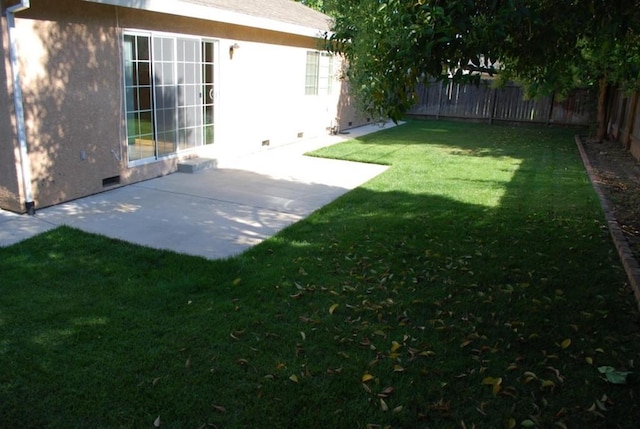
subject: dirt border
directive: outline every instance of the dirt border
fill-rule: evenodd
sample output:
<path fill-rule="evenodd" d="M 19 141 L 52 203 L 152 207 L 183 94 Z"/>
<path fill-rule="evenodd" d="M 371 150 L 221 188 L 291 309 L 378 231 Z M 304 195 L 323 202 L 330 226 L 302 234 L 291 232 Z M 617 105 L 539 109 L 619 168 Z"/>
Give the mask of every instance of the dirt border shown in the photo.
<path fill-rule="evenodd" d="M 630 247 L 616 218 L 609 202 L 596 179 L 596 176 L 593 167 L 584 147 L 582 139 L 579 135 L 575 135 L 575 140 L 586 171 L 593 187 L 600 200 L 608 227 L 613 241 L 623 265 L 629 281 L 634 293 L 639 311 L 640 309 L 640 267 Z"/>

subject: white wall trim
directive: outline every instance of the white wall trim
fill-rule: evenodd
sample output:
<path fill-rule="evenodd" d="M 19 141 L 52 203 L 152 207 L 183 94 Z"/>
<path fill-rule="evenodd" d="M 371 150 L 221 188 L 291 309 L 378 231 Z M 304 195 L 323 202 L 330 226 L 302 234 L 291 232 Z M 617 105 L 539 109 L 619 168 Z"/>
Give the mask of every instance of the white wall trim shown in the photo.
<path fill-rule="evenodd" d="M 324 31 L 320 29 L 315 29 L 303 26 L 260 17 L 253 16 L 218 8 L 196 4 L 179 0 L 83 0 L 88 2 L 104 4 L 174 15 L 220 22 L 298 35 L 317 38 L 322 38 L 324 35 Z"/>

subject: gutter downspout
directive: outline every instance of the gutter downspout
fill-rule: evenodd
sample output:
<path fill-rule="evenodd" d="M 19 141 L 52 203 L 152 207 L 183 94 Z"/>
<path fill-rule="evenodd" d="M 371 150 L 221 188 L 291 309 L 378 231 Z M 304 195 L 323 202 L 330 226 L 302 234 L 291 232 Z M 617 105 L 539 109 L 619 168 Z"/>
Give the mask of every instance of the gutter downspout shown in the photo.
<path fill-rule="evenodd" d="M 35 215 L 35 207 L 31 182 L 31 165 L 28 153 L 28 148 L 26 138 L 23 98 L 20 79 L 20 70 L 18 58 L 17 33 L 15 26 L 15 13 L 25 10 L 30 8 L 30 0 L 20 0 L 20 3 L 6 8 L 6 10 L 9 38 L 9 52 L 12 75 L 14 105 L 16 120 L 21 167 L 25 198 L 25 207 L 28 214 Z"/>

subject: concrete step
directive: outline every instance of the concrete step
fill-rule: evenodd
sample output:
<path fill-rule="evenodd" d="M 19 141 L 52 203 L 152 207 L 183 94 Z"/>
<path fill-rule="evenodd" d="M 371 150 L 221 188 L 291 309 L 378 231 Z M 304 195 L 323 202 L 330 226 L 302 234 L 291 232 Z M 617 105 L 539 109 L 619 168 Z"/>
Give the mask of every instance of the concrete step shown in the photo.
<path fill-rule="evenodd" d="M 195 173 L 202 170 L 213 168 L 216 166 L 216 160 L 208 158 L 200 158 L 198 157 L 196 158 L 187 159 L 179 161 L 178 166 L 178 172 L 187 173 Z"/>

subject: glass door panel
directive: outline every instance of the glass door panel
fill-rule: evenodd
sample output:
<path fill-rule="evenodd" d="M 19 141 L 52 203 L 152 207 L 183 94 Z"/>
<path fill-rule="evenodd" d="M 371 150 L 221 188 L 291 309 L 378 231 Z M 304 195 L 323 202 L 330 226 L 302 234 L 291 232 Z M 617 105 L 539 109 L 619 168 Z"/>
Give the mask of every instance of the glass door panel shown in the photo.
<path fill-rule="evenodd" d="M 157 146 L 158 156 L 166 156 L 176 153 L 177 149 L 176 129 L 177 119 L 176 99 L 175 56 L 175 38 L 171 37 L 161 37 L 157 36 L 153 38 L 154 46 L 153 55 L 155 98 L 155 102 L 157 141 Z"/>
<path fill-rule="evenodd" d="M 145 35 L 124 35 L 125 102 L 127 123 L 127 136 L 128 156 L 130 162 L 150 158 L 156 158 L 156 148 L 153 115 L 154 105 L 151 76 L 150 37 Z"/>
<path fill-rule="evenodd" d="M 203 123 L 204 131 L 203 136 L 205 145 L 214 143 L 215 93 L 215 63 L 217 42 L 209 41 L 203 41 L 201 46 L 202 48 L 202 72 L 203 80 L 202 84 L 203 100 Z"/>
<path fill-rule="evenodd" d="M 178 134 L 178 149 L 183 150 L 193 148 L 202 144 L 202 115 L 201 111 L 202 99 L 201 83 L 202 81 L 200 40 L 183 38 L 177 38 L 177 80 Z"/>

